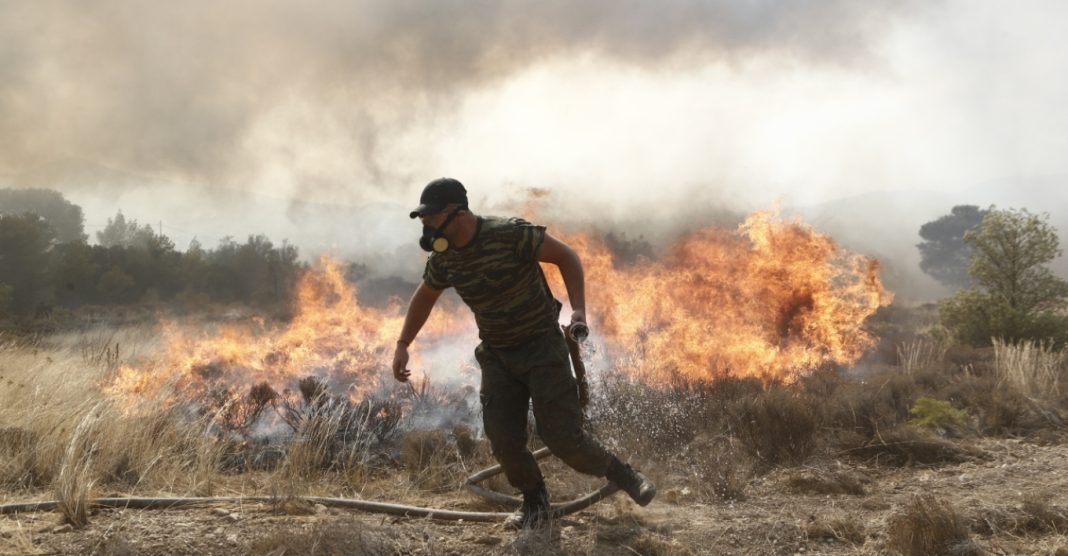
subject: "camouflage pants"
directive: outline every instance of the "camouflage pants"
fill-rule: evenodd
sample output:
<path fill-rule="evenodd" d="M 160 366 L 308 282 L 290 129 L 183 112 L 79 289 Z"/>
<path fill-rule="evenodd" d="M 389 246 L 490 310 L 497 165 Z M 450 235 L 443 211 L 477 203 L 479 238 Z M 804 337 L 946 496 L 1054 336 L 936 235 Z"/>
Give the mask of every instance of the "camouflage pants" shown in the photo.
<path fill-rule="evenodd" d="M 576 382 L 572 374 L 568 349 L 561 333 L 557 330 L 515 348 L 493 348 L 481 343 L 474 352 L 481 369 L 481 399 L 484 427 L 494 455 L 501 465 L 510 484 L 521 491 L 532 490 L 542 479 L 540 468 L 528 448 L 527 422 L 528 408 L 532 400 L 537 433 L 554 455 L 579 472 L 596 476 L 605 476 L 611 456 L 604 447 L 583 428 L 584 420 L 578 398 Z"/>

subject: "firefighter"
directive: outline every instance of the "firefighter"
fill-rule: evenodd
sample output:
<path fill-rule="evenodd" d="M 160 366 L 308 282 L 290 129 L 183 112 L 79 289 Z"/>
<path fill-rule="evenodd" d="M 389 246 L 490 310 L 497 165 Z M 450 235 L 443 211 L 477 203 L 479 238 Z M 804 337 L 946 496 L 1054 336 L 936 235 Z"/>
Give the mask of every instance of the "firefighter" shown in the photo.
<path fill-rule="evenodd" d="M 554 298 L 539 263 L 555 264 L 560 270 L 573 311 L 570 323 L 586 323 L 584 278 L 581 260 L 569 246 L 546 232 L 545 228 L 520 219 L 476 215 L 469 209 L 466 189 L 457 179 L 441 178 L 428 183 L 410 217 L 422 219 L 423 229 L 420 245 L 429 253 L 422 280 L 410 300 L 392 364 L 395 379 L 401 382 L 409 381 L 409 349 L 443 291 L 452 286 L 474 314 L 481 342 L 474 351 L 481 370 L 480 398 L 485 432 L 510 484 L 523 493 L 523 503 L 512 524 L 526 529 L 546 525 L 551 517 L 549 498 L 538 464 L 527 447 L 527 415 L 531 401 L 538 435 L 557 457 L 579 472 L 608 479 L 644 507 L 655 497 L 656 487 L 650 480 L 612 454 L 586 430 L 568 350 L 558 322 L 562 304 Z"/>

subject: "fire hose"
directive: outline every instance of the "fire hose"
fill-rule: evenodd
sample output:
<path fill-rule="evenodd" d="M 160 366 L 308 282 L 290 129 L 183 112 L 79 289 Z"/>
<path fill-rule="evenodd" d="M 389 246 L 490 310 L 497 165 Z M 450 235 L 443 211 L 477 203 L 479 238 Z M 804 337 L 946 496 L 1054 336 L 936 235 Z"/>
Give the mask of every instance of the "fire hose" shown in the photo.
<path fill-rule="evenodd" d="M 478 522 L 495 522 L 504 520 L 514 514 L 507 512 L 474 512 L 412 506 L 358 499 L 306 496 L 291 498 L 329 507 L 346 508 L 405 517 Z M 277 503 L 280 498 L 268 496 L 231 496 L 227 497 L 106 497 L 90 499 L 86 502 L 91 506 L 129 509 L 158 509 L 185 508 L 214 504 Z M 468 491 L 488 501 L 503 505 L 517 506 L 522 503 L 520 498 L 494 491 L 480 485 L 482 481 L 502 473 L 502 466 L 496 465 L 468 477 L 463 486 Z M 587 508 L 618 491 L 619 487 L 609 482 L 598 489 L 571 501 L 550 505 L 553 518 L 570 514 Z M 578 342 L 585 338 L 584 325 L 577 330 L 568 330 L 574 326 L 564 329 L 576 376 L 581 406 L 588 404 L 588 385 L 585 378 L 585 368 L 580 357 Z M 60 506 L 60 501 L 53 500 L 0 505 L 0 515 L 55 510 Z M 541 448 L 532 454 L 538 461 L 552 454 L 548 448 Z"/>
<path fill-rule="evenodd" d="M 507 512 L 474 512 L 412 506 L 358 499 L 306 496 L 292 498 L 329 507 L 346 508 L 405 517 L 480 522 L 492 522 L 501 521 L 513 515 Z M 277 503 L 280 498 L 268 496 L 232 496 L 228 497 L 107 497 L 88 500 L 89 506 L 140 509 L 162 509 L 194 507 L 212 504 Z M 501 466 L 497 465 L 481 471 L 469 477 L 463 486 L 470 492 L 495 503 L 520 505 L 520 499 L 482 487 L 478 483 L 502 472 Z M 585 509 L 619 490 L 617 486 L 607 483 L 598 489 L 584 496 L 564 503 L 552 505 L 552 516 L 559 517 Z M 54 500 L 0 505 L 0 514 L 8 514 L 56 510 L 60 503 Z M 551 454 L 547 447 L 534 452 L 535 459 L 541 459 Z"/>

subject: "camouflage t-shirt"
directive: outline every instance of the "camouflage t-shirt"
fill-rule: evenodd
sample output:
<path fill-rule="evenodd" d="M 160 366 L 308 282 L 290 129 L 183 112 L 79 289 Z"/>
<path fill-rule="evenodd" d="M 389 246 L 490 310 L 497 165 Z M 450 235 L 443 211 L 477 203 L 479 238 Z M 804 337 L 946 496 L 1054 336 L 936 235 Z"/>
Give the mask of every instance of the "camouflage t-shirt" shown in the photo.
<path fill-rule="evenodd" d="M 545 236 L 545 228 L 518 218 L 479 217 L 475 235 L 470 243 L 461 248 L 453 247 L 442 253 L 432 253 L 428 259 L 422 280 L 429 286 L 438 290 L 453 287 L 473 312 L 483 342 L 493 347 L 507 347 L 516 346 L 556 328 L 562 304 L 553 297 L 538 261 L 538 253 Z"/>

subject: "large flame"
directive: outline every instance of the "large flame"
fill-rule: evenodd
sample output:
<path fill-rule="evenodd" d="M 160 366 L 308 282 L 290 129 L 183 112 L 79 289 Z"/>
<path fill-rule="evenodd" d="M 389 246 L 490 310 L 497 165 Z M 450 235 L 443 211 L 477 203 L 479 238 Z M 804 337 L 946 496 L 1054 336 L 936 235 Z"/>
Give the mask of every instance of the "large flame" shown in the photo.
<path fill-rule="evenodd" d="M 297 283 L 294 317 L 287 323 L 270 323 L 261 319 L 206 328 L 190 328 L 167 322 L 163 328 L 165 351 L 155 362 L 144 366 L 122 365 L 106 391 L 124 400 L 193 398 L 203 395 L 208 387 L 227 387 L 234 397 L 245 395 L 253 385 L 266 384 L 277 392 L 294 391 L 299 380 L 312 375 L 338 394 L 343 390 L 356 402 L 379 387 L 389 372 L 388 368 L 403 321 L 400 299 L 382 310 L 359 305 L 356 287 L 346 279 L 340 262 L 324 257 L 315 268 L 305 273 Z M 454 312 L 438 310 L 427 323 L 420 338 L 422 344 L 433 345 L 444 338 L 468 333 L 472 325 L 455 317 Z M 417 351 L 411 362 L 419 369 L 423 366 Z"/>
<path fill-rule="evenodd" d="M 877 261 L 846 253 L 826 236 L 798 221 L 782 220 L 770 212 L 753 213 L 739 229 L 707 228 L 682 237 L 660 258 L 619 265 L 604 241 L 586 233 L 563 237 L 580 253 L 586 267 L 588 305 L 595 334 L 602 340 L 610 363 L 644 380 L 660 381 L 678 375 L 705 381 L 727 374 L 791 381 L 800 374 L 827 364 L 852 365 L 875 341 L 862 327 L 866 318 L 892 298 L 879 281 Z M 390 378 L 388 368 L 403 319 L 404 303 L 399 299 L 382 310 L 359 305 L 356 291 L 337 262 L 325 258 L 298 281 L 294 319 L 287 323 L 271 323 L 261 320 L 197 330 L 170 324 L 164 327 L 165 351 L 150 365 L 121 367 L 106 390 L 125 400 L 202 396 L 210 386 L 224 385 L 233 396 L 245 395 L 252 386 L 265 383 L 278 392 L 295 389 L 296 381 L 310 375 L 358 400 Z M 429 345 L 464 344 L 464 354 L 474 345 L 473 322 L 467 312 L 447 303 L 433 313 L 413 351 L 412 368 L 441 372 L 443 364 L 463 366 L 464 361 L 423 358 Z M 550 269 L 550 279 L 559 298 L 565 293 L 558 274 Z"/>
<path fill-rule="evenodd" d="M 875 341 L 863 328 L 864 320 L 892 298 L 879 281 L 877 260 L 846 253 L 833 240 L 799 221 L 780 220 L 771 210 L 751 214 L 738 230 L 706 228 L 679 239 L 662 258 L 620 267 L 604 243 L 588 235 L 569 236 L 564 239 L 580 252 L 586 268 L 588 304 L 595 329 L 600 329 L 617 364 L 625 359 L 627 371 L 655 381 L 678 375 L 706 381 L 726 374 L 792 381 L 800 374 L 827 364 L 853 365 Z M 564 291 L 557 274 L 550 272 L 558 291 Z"/>

